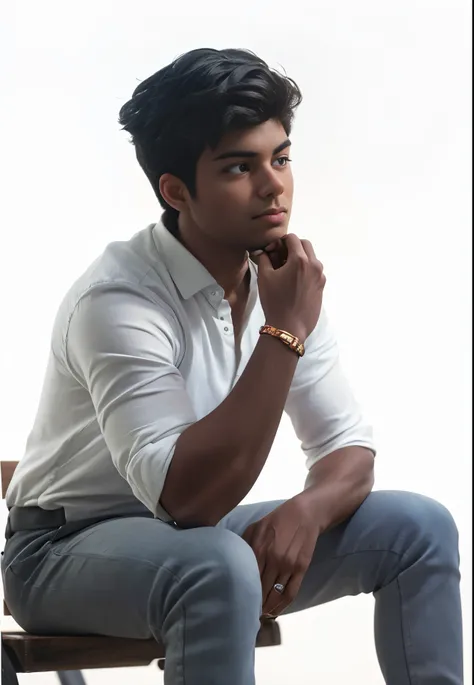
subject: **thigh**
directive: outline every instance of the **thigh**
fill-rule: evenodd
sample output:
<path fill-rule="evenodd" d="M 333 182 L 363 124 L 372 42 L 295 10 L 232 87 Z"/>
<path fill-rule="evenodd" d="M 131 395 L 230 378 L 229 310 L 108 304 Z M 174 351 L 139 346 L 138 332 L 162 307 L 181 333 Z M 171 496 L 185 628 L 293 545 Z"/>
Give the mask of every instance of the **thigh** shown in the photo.
<path fill-rule="evenodd" d="M 274 500 L 265 502 L 253 503 L 239 506 L 234 509 L 219 522 L 218 526 L 223 527 L 231 531 L 240 536 L 245 532 L 246 528 L 255 522 L 261 519 L 282 504 L 287 500 Z"/>
<path fill-rule="evenodd" d="M 162 606 L 188 567 L 195 567 L 203 563 L 203 550 L 220 544 L 212 528 L 181 530 L 154 518 L 133 517 L 105 521 L 60 540 L 46 541 L 28 554 L 26 549 L 4 568 L 5 590 L 7 601 L 14 617 L 24 629 L 36 633 L 101 634 L 120 637 L 150 638 L 149 601 L 152 590 Z M 164 613 L 166 607 L 154 607 L 159 622 L 160 609 Z"/>
<path fill-rule="evenodd" d="M 452 538 L 453 532 L 452 518 L 444 507 L 431 498 L 405 491 L 373 491 L 353 515 L 343 523 L 324 533 L 317 541 L 313 557 L 296 599 L 284 612 L 289 613 L 322 604 L 342 597 L 375 592 L 393 581 L 407 562 L 407 553 L 425 539 L 439 535 Z"/>
<path fill-rule="evenodd" d="M 322 534 L 317 541 L 313 557 L 297 596 L 283 613 L 295 612 L 334 600 L 340 597 L 373 591 L 376 580 L 382 573 L 389 574 L 394 572 L 403 546 L 400 539 L 396 540 L 396 511 L 403 507 L 404 497 L 398 497 L 399 493 L 379 492 L 371 494 L 355 514 L 342 524 Z M 241 536 L 248 526 L 266 515 L 282 504 L 286 500 L 278 500 L 238 506 L 219 523 Z M 399 556 L 395 551 L 401 550 Z"/>

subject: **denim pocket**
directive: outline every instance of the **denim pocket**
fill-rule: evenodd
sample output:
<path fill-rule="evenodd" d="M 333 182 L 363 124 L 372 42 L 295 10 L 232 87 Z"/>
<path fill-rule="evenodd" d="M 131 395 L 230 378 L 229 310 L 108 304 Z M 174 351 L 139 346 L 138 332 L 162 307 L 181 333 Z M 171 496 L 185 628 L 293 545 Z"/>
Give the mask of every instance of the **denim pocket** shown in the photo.
<path fill-rule="evenodd" d="M 7 542 L 2 560 L 2 571 L 4 574 L 8 571 L 18 578 L 26 582 L 30 582 L 41 565 L 42 562 L 49 553 L 51 546 L 51 542 L 57 530 L 55 529 L 44 531 L 40 531 L 17 533 L 11 538 Z"/>

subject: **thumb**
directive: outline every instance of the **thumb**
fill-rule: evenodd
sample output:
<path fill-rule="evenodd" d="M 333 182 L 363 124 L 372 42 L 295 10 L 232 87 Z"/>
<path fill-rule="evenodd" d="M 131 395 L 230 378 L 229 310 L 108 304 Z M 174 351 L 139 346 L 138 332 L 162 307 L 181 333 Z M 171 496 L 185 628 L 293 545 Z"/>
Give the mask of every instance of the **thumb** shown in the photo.
<path fill-rule="evenodd" d="M 270 270 L 272 271 L 274 270 L 270 258 L 266 252 L 262 251 L 262 252 L 258 251 L 258 252 L 251 255 L 254 262 L 257 264 L 259 271 L 264 273 Z"/>

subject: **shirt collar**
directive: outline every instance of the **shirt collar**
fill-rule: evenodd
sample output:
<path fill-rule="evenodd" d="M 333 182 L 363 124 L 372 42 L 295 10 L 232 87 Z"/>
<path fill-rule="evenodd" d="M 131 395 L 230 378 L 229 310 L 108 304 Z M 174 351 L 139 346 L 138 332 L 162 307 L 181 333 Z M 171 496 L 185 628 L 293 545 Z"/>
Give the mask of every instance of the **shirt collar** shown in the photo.
<path fill-rule="evenodd" d="M 213 286 L 215 290 L 222 290 L 213 277 L 201 263 L 186 249 L 182 243 L 167 230 L 162 221 L 153 226 L 153 237 L 159 253 L 183 299 L 187 300 L 206 288 Z"/>

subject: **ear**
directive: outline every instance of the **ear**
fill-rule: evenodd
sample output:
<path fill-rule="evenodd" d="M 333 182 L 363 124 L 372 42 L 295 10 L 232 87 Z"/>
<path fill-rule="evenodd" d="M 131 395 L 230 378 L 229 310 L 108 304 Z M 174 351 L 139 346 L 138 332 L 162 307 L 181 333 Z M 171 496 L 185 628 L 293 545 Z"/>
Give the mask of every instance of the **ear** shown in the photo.
<path fill-rule="evenodd" d="M 181 213 L 188 206 L 189 200 L 189 194 L 185 185 L 180 179 L 173 175 L 165 172 L 160 178 L 159 183 L 159 190 L 165 201 L 172 207 Z"/>

